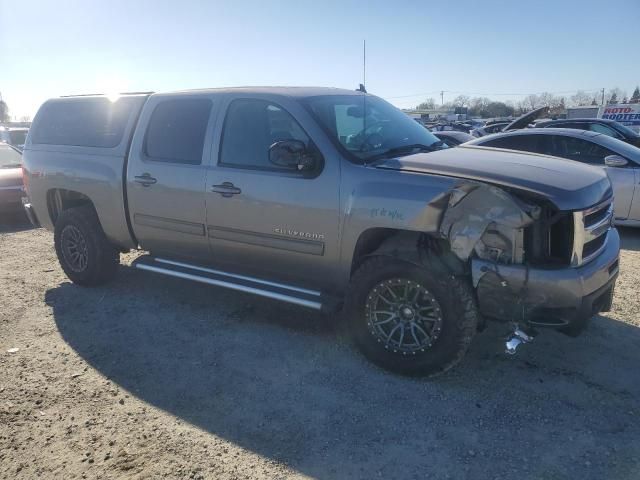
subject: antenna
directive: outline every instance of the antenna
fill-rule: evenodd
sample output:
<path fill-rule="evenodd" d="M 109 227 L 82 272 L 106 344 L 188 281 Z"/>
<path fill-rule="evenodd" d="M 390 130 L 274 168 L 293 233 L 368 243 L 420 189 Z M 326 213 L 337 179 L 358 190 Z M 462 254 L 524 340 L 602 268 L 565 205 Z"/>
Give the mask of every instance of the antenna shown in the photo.
<path fill-rule="evenodd" d="M 363 39 L 363 82 L 360 86 L 359 90 L 362 92 L 363 98 L 363 143 L 360 148 L 364 147 L 364 142 L 366 139 L 366 118 L 367 114 L 366 107 L 366 96 L 367 94 L 366 87 L 366 41 L 367 40 Z"/>
<path fill-rule="evenodd" d="M 366 40 L 367 39 L 363 40 L 363 83 L 362 85 L 365 92 L 366 92 Z"/>

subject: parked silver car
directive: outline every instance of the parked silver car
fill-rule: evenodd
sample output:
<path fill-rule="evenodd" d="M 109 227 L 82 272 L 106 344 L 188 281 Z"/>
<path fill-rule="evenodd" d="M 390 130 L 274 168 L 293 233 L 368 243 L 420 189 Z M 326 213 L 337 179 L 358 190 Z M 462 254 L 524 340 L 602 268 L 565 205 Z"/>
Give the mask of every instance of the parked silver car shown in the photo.
<path fill-rule="evenodd" d="M 465 144 L 524 151 L 564 158 L 599 167 L 605 170 L 612 182 L 615 201 L 614 224 L 640 227 L 640 193 L 635 187 L 640 181 L 640 149 L 610 136 L 596 132 L 564 128 L 543 128 L 515 130 L 492 135 L 473 140 Z M 544 168 L 545 159 L 540 158 L 540 167 Z"/>

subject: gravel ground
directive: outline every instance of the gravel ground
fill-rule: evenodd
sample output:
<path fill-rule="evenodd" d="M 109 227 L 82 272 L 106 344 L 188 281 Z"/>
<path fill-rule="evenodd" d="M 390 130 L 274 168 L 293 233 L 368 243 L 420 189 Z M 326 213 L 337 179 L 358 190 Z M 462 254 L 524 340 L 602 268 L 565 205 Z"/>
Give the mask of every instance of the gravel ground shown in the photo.
<path fill-rule="evenodd" d="M 128 266 L 135 255 L 125 255 L 117 281 L 105 287 L 86 289 L 70 284 L 56 262 L 51 233 L 14 223 L 0 227 L 0 478 L 195 478 L 235 479 L 240 478 L 435 478 L 636 479 L 640 477 L 640 337 L 638 286 L 640 282 L 640 231 L 626 230 L 614 311 L 595 319 L 586 333 L 577 339 L 546 331 L 512 359 L 501 354 L 505 326 L 494 325 L 477 337 L 463 365 L 433 381 L 409 379 L 382 372 L 365 361 L 328 319 L 305 310 L 224 290 L 134 270 Z"/>

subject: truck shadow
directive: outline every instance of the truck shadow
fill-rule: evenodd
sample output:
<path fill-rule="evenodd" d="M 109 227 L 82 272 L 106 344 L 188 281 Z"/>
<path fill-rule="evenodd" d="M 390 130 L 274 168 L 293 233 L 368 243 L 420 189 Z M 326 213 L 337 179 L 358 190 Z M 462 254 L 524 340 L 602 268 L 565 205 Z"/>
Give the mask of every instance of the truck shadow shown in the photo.
<path fill-rule="evenodd" d="M 640 251 L 640 228 L 622 227 L 617 227 L 620 234 L 621 242 L 621 248 L 627 250 Z"/>
<path fill-rule="evenodd" d="M 463 365 L 436 380 L 409 379 L 386 373 L 371 365 L 353 350 L 341 332 L 323 317 L 306 310 L 219 289 L 156 276 L 123 266 L 117 283 L 98 289 L 85 289 L 66 283 L 46 292 L 46 303 L 52 307 L 57 325 L 65 341 L 96 370 L 137 397 L 211 433 L 314 478 L 426 478 L 427 474 L 437 478 L 493 478 L 511 473 L 514 455 L 527 458 L 526 467 L 535 478 L 576 478 L 587 472 L 600 478 L 625 478 L 625 472 L 638 471 L 637 454 L 640 450 L 640 430 L 637 419 L 640 388 L 635 368 L 640 362 L 640 329 L 609 317 L 598 317 L 584 336 L 575 339 L 545 331 L 513 359 L 503 356 L 500 335 L 507 332 L 503 326 L 493 326 L 478 336 Z M 581 463 L 566 460 L 587 454 L 600 457 L 612 445 L 618 448 L 609 460 L 590 464 L 588 471 Z"/>
<path fill-rule="evenodd" d="M 29 221 L 25 214 L 21 212 L 15 213 L 0 213 L 0 233 L 14 233 L 34 228 Z"/>

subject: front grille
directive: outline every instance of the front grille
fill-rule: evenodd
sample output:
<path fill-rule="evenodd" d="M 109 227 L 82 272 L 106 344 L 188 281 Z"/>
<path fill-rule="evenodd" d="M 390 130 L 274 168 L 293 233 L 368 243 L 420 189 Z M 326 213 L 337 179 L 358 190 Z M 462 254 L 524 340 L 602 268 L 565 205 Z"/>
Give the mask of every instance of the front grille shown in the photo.
<path fill-rule="evenodd" d="M 613 203 L 612 198 L 586 210 L 574 212 L 573 215 L 574 225 L 573 246 L 571 258 L 571 266 L 580 266 L 590 261 L 600 254 L 604 248 L 607 236 L 610 229 L 613 215 Z"/>

